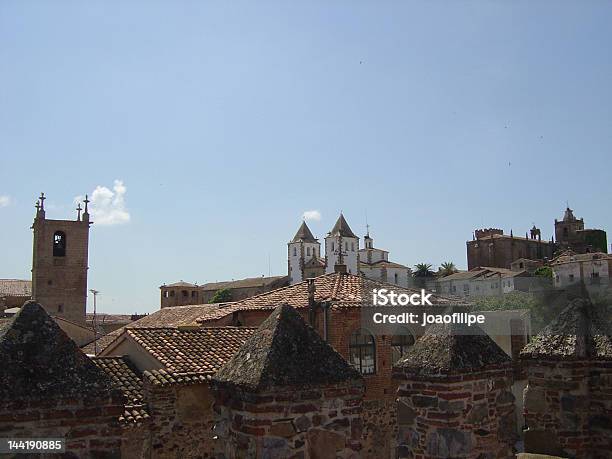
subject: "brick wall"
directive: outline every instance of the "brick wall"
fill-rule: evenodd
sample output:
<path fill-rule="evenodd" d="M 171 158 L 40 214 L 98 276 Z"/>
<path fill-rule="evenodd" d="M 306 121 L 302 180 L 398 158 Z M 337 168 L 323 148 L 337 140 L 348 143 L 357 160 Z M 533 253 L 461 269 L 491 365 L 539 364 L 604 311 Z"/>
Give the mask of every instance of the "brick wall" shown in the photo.
<path fill-rule="evenodd" d="M 120 456 L 121 436 L 121 429 L 118 418 L 123 412 L 123 396 L 117 392 L 112 392 L 108 397 L 93 399 L 61 399 L 0 401 L 0 437 L 11 437 L 66 438 L 66 451 L 80 458 L 116 458 Z"/>
<path fill-rule="evenodd" d="M 214 434 L 218 436 L 217 453 L 223 458 L 267 457 L 272 458 L 293 458 L 306 457 L 324 459 L 356 457 L 361 448 L 362 424 L 362 407 L 363 385 L 358 381 L 323 386 L 297 389 L 286 387 L 276 388 L 257 394 L 240 389 L 223 386 L 216 389 L 216 401 L 215 408 L 217 421 Z"/>
<path fill-rule="evenodd" d="M 427 377 L 399 373 L 395 375 L 402 380 L 397 393 L 397 457 L 408 458 L 509 458 L 514 457 L 511 450 L 516 438 L 514 397 L 511 392 L 512 378 L 512 368 L 508 367 L 451 376 Z"/>
<path fill-rule="evenodd" d="M 527 452 L 548 452 L 552 454 L 567 455 L 584 458 L 599 457 L 610 457 L 612 449 L 612 361 L 556 361 L 534 360 L 527 362 L 528 385 L 524 393 L 524 412 L 527 425 L 529 429 L 525 436 L 525 448 Z"/>

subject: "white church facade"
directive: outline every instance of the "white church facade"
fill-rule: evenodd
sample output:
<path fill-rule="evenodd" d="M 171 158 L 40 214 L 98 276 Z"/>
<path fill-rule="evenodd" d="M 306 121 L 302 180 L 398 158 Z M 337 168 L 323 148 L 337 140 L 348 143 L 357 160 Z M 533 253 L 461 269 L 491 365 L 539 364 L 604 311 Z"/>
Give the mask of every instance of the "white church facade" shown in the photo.
<path fill-rule="evenodd" d="M 294 237 L 288 244 L 288 274 L 291 285 L 302 281 L 308 278 L 316 277 L 325 273 L 332 273 L 341 265 L 349 274 L 360 274 L 370 279 L 389 283 L 408 288 L 411 277 L 410 268 L 400 264 L 388 261 L 389 252 L 375 247 L 368 231 L 364 239 L 364 247 L 360 249 L 360 240 L 352 231 L 343 215 L 341 213 L 334 226 L 324 239 L 324 257 L 321 253 L 321 244 L 314 236 L 304 220 Z"/>

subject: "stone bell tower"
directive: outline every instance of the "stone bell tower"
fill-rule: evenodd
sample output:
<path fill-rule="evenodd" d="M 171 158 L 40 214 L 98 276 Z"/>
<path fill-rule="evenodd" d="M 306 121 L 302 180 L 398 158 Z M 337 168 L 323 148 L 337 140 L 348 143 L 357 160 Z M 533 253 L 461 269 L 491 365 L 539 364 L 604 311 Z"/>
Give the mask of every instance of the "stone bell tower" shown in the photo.
<path fill-rule="evenodd" d="M 88 209 L 89 200 L 86 195 L 84 202 L 85 206 L 83 210 L 79 202 L 77 209 L 77 220 L 47 220 L 44 204 L 46 198 L 42 192 L 36 204 L 36 215 L 32 226 L 33 234 L 32 295 L 33 299 L 44 307 L 50 315 L 61 317 L 81 324 L 85 323 L 87 292 L 88 250 L 89 228 L 91 224 Z"/>

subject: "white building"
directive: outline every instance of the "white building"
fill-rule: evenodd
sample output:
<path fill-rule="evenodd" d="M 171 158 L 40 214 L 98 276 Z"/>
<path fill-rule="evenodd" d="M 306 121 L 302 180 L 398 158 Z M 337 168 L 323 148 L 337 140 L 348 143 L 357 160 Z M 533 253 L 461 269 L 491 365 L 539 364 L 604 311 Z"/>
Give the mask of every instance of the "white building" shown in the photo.
<path fill-rule="evenodd" d="M 533 279 L 528 272 L 524 270 L 520 271 L 513 271 L 505 268 L 487 267 L 477 267 L 467 271 L 459 272 L 438 279 L 437 282 L 438 287 L 436 291 L 443 295 L 451 295 L 463 297 L 488 296 L 498 296 L 518 290 L 523 291 L 529 291 L 531 283 Z"/>
<path fill-rule="evenodd" d="M 335 271 L 338 264 L 346 267 L 346 273 L 356 274 L 360 273 L 370 279 L 389 283 L 408 288 L 411 276 L 409 267 L 389 261 L 389 252 L 374 247 L 373 241 L 368 232 L 364 239 L 364 247 L 360 249 L 359 237 L 355 235 L 341 213 L 334 226 L 325 238 L 325 256 L 321 258 L 320 245 L 304 221 L 293 238 L 288 244 L 288 273 L 292 285 L 306 279 Z"/>
<path fill-rule="evenodd" d="M 380 249 L 374 247 L 372 239 L 368 231 L 364 239 L 364 243 L 365 247 L 359 250 L 358 256 L 359 260 L 359 270 L 366 277 L 373 280 L 390 283 L 407 288 L 409 285 L 411 274 L 410 268 L 400 264 L 389 261 L 388 256 L 390 252 Z"/>
<path fill-rule="evenodd" d="M 590 286 L 598 286 L 607 287 L 610 283 L 610 275 L 612 272 L 612 258 L 609 254 L 598 252 L 593 253 L 577 254 L 569 252 L 558 257 L 550 263 L 553 271 L 553 282 L 555 287 L 562 288 L 584 281 L 585 285 Z"/>
<path fill-rule="evenodd" d="M 292 285 L 310 277 L 316 277 L 323 274 L 325 263 L 321 258 L 320 249 L 320 242 L 315 238 L 305 222 L 303 222 L 294 237 L 288 244 L 288 274 L 290 278 L 290 284 Z"/>

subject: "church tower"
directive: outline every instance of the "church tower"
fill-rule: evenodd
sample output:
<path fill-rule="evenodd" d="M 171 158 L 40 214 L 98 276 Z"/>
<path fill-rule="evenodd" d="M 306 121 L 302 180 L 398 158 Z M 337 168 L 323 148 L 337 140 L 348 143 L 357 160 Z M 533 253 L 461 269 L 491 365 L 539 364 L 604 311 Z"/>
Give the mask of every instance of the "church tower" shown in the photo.
<path fill-rule="evenodd" d="M 84 209 L 78 204 L 76 221 L 70 220 L 47 220 L 44 204 L 46 198 L 43 192 L 36 204 L 36 215 L 32 226 L 33 232 L 32 296 L 51 315 L 61 317 L 81 324 L 85 323 L 87 292 L 88 250 L 89 228 L 92 223 L 89 219 L 88 205 L 89 201 L 86 195 Z"/>
<path fill-rule="evenodd" d="M 315 277 L 323 273 L 323 263 L 320 258 L 320 244 L 310 230 L 304 220 L 294 237 L 288 244 L 288 273 L 291 285 L 298 283 L 310 277 Z"/>
<path fill-rule="evenodd" d="M 342 213 L 341 213 L 335 225 L 325 238 L 326 266 L 326 273 L 332 273 L 336 271 L 336 266 L 346 266 L 346 273 L 354 274 L 358 274 L 358 261 L 359 239 L 351 230 Z"/>

